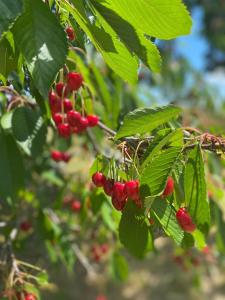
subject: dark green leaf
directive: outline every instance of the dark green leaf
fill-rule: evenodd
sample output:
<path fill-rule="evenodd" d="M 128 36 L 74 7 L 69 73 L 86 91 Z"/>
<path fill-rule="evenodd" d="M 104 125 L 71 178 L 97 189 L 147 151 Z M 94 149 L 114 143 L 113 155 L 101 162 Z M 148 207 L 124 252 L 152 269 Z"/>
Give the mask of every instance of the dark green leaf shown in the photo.
<path fill-rule="evenodd" d="M 23 8 L 23 1 L 21 0 L 1 0 L 0 3 L 0 10 L 1 14 L 0 19 L 0 35 L 1 37 L 3 33 L 8 30 L 10 26 L 15 20 L 22 12 Z"/>
<path fill-rule="evenodd" d="M 206 190 L 205 174 L 204 169 L 204 164 L 200 147 L 196 146 L 193 150 L 190 151 L 185 169 L 184 181 L 185 189 L 185 204 L 199 229 L 205 233 L 209 230 L 210 217 L 210 213 L 208 200 Z"/>
<path fill-rule="evenodd" d="M 25 0 L 25 13 L 17 19 L 13 30 L 15 41 L 25 57 L 29 70 L 36 86 L 39 90 L 43 97 L 47 96 L 50 87 L 57 73 L 64 63 L 66 58 L 67 50 L 67 44 L 65 32 L 63 30 L 54 14 L 49 9 L 41 0 Z"/>

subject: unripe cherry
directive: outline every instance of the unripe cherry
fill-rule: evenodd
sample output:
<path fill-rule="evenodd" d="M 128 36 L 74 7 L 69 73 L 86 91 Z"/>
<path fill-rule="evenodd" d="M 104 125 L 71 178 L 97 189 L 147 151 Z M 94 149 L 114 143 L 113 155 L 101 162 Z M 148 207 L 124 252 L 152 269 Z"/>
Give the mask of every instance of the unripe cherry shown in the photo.
<path fill-rule="evenodd" d="M 193 232 L 196 228 L 195 224 L 194 224 L 190 215 L 186 209 L 187 208 L 181 208 L 177 211 L 176 216 L 177 221 L 182 229 L 187 232 Z"/>
<path fill-rule="evenodd" d="M 81 208 L 81 204 L 79 200 L 73 200 L 71 204 L 71 207 L 72 211 L 77 212 L 79 212 Z"/>
<path fill-rule="evenodd" d="M 54 161 L 58 162 L 62 160 L 62 153 L 60 151 L 54 150 L 52 151 L 51 152 L 51 157 Z"/>
<path fill-rule="evenodd" d="M 66 138 L 70 137 L 71 133 L 71 129 L 69 125 L 70 124 L 65 123 L 64 124 L 60 124 L 57 126 L 58 132 L 60 136 Z"/>
<path fill-rule="evenodd" d="M 58 82 L 56 85 L 56 91 L 59 96 L 62 97 L 62 96 L 65 97 L 68 95 L 69 91 L 68 87 L 62 82 Z"/>
<path fill-rule="evenodd" d="M 162 196 L 162 198 L 166 197 L 172 194 L 174 190 L 174 181 L 172 177 L 170 177 L 172 176 L 168 177 L 165 189 L 164 190 Z"/>
<path fill-rule="evenodd" d="M 112 196 L 113 192 L 114 180 L 112 179 L 106 179 L 105 183 L 103 187 L 104 188 L 104 192 L 107 194 L 105 195 Z"/>
<path fill-rule="evenodd" d="M 89 127 L 93 127 L 97 126 L 99 121 L 99 117 L 95 115 L 89 115 L 87 116 L 88 124 Z"/>
<path fill-rule="evenodd" d="M 73 107 L 72 103 L 69 99 L 65 98 L 63 101 L 64 111 L 66 113 L 70 111 L 72 111 Z"/>
<path fill-rule="evenodd" d="M 82 86 L 83 82 L 83 78 L 81 74 L 79 73 L 73 72 L 69 72 L 67 75 L 67 82 L 68 88 L 72 91 L 76 91 Z"/>
<path fill-rule="evenodd" d="M 98 187 L 103 187 L 106 181 L 106 178 L 104 174 L 100 172 L 97 172 L 93 174 L 92 179 L 93 183 Z"/>
<path fill-rule="evenodd" d="M 69 126 L 75 127 L 79 125 L 80 123 L 81 115 L 78 111 L 72 110 L 67 113 L 67 117 L 68 123 L 71 125 Z"/>
<path fill-rule="evenodd" d="M 125 183 L 125 191 L 128 197 L 134 200 L 138 198 L 139 196 L 139 181 L 137 180 L 131 180 L 133 181 L 129 181 Z"/>
<path fill-rule="evenodd" d="M 52 118 L 56 125 L 62 124 L 63 120 L 63 117 L 61 113 L 53 113 Z"/>

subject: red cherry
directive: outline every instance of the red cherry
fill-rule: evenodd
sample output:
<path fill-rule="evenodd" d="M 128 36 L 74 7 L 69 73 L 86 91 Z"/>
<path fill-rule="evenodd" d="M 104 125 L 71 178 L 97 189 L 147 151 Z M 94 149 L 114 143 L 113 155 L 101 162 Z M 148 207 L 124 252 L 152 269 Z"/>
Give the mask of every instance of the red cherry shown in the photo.
<path fill-rule="evenodd" d="M 96 298 L 96 300 L 107 300 L 107 298 L 103 295 L 98 295 Z"/>
<path fill-rule="evenodd" d="M 60 99 L 54 91 L 50 91 L 49 94 L 49 103 L 51 111 L 55 113 L 59 112 L 61 109 L 61 101 Z"/>
<path fill-rule="evenodd" d="M 29 231 L 31 229 L 32 225 L 29 221 L 24 221 L 20 223 L 20 229 L 25 232 Z"/>
<path fill-rule="evenodd" d="M 27 300 L 36 300 L 36 297 L 32 294 L 26 294 L 24 299 Z"/>
<path fill-rule="evenodd" d="M 81 208 L 81 204 L 80 201 L 76 200 L 73 200 L 71 204 L 71 207 L 72 211 L 77 212 L 79 212 Z"/>
<path fill-rule="evenodd" d="M 101 250 L 102 253 L 105 254 L 107 253 L 109 249 L 109 245 L 105 243 L 100 246 Z"/>
<path fill-rule="evenodd" d="M 65 98 L 67 99 L 64 99 L 63 103 L 64 107 L 64 112 L 66 113 L 70 111 L 72 111 L 73 107 L 72 103 L 69 99 Z"/>
<path fill-rule="evenodd" d="M 176 216 L 177 221 L 182 229 L 187 232 L 193 232 L 196 228 L 195 224 L 192 221 L 192 219 L 190 215 L 186 209 L 185 208 L 181 208 L 177 211 Z"/>
<path fill-rule="evenodd" d="M 147 219 L 149 220 L 149 224 L 152 225 L 154 225 L 154 219 L 152 218 Z"/>
<path fill-rule="evenodd" d="M 113 197 L 119 199 L 120 201 L 124 201 L 127 197 L 127 195 L 125 189 L 125 184 L 124 184 L 120 182 L 116 182 L 115 184 L 114 182 L 113 191 Z"/>
<path fill-rule="evenodd" d="M 71 129 L 69 125 L 70 124 L 65 123 L 63 124 L 59 124 L 57 127 L 59 135 L 65 138 L 66 138 L 70 137 L 71 133 Z"/>
<path fill-rule="evenodd" d="M 73 41 L 75 38 L 75 34 L 74 29 L 70 26 L 66 28 L 66 32 L 70 41 Z"/>
<path fill-rule="evenodd" d="M 88 121 L 89 120 L 85 117 L 81 117 L 79 122 L 78 126 L 77 126 L 80 132 L 86 130 L 89 124 Z"/>
<path fill-rule="evenodd" d="M 77 124 L 80 124 L 81 115 L 78 111 L 72 110 L 68 112 L 67 115 L 68 123 L 71 125 L 69 126 L 75 127 L 79 125 Z"/>
<path fill-rule="evenodd" d="M 99 172 L 95 172 L 97 173 L 93 174 L 92 178 L 92 182 L 98 187 L 103 187 L 106 181 L 106 178 L 103 173 Z"/>
<path fill-rule="evenodd" d="M 68 87 L 62 82 L 58 82 L 56 85 L 56 90 L 57 94 L 61 97 L 63 96 L 66 97 L 68 95 L 69 91 Z"/>
<path fill-rule="evenodd" d="M 139 194 L 139 181 L 137 180 L 131 180 L 133 181 L 129 181 L 125 183 L 125 191 L 128 197 L 134 200 L 138 198 Z"/>
<path fill-rule="evenodd" d="M 104 192 L 107 194 L 105 195 L 112 196 L 113 192 L 114 180 L 112 179 L 106 179 L 106 180 L 103 187 L 104 188 Z"/>
<path fill-rule="evenodd" d="M 165 189 L 164 190 L 162 196 L 162 198 L 166 197 L 172 194 L 174 190 L 174 181 L 172 177 L 168 177 Z"/>
<path fill-rule="evenodd" d="M 112 198 L 112 204 L 116 210 L 121 211 L 124 209 L 126 202 L 126 200 L 125 199 L 121 199 L 117 198 L 113 193 Z"/>
<path fill-rule="evenodd" d="M 58 125 L 62 123 L 63 122 L 63 118 L 62 114 L 58 113 L 53 113 L 52 118 L 56 125 Z"/>
<path fill-rule="evenodd" d="M 79 73 L 73 72 L 71 72 L 67 74 L 67 82 L 68 88 L 72 91 L 76 91 L 82 86 L 83 82 L 83 78 L 81 74 Z"/>
<path fill-rule="evenodd" d="M 87 118 L 88 122 L 88 126 L 90 127 L 94 127 L 97 126 L 97 125 L 99 121 L 99 117 L 95 115 L 88 115 Z"/>
<path fill-rule="evenodd" d="M 61 152 L 62 160 L 65 162 L 69 162 L 70 158 L 71 160 L 71 155 L 67 153 L 63 152 L 62 154 Z"/>
<path fill-rule="evenodd" d="M 62 153 L 59 151 L 55 150 L 51 152 L 51 157 L 54 161 L 58 162 L 62 160 Z"/>

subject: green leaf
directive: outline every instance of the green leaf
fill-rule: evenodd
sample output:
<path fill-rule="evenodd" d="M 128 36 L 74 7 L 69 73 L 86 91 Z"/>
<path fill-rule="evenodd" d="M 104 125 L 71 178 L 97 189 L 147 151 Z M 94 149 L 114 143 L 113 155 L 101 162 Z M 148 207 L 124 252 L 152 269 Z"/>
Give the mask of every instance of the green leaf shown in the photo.
<path fill-rule="evenodd" d="M 91 0 L 91 2 L 105 7 L 105 16 L 112 26 L 113 27 L 122 25 L 124 23 L 118 21 L 119 17 L 129 23 L 134 28 L 152 37 L 163 39 L 171 39 L 181 35 L 185 35 L 190 33 L 192 22 L 188 12 L 181 0 L 153 0 L 149 1 L 143 0 L 135 0 L 129 1 L 129 8 L 128 5 L 127 0 L 99 0 L 101 1 Z M 124 29 L 124 35 L 127 31 L 126 27 Z"/>
<path fill-rule="evenodd" d="M 139 258 L 143 258 L 148 248 L 149 233 L 148 228 L 143 215 L 139 208 L 138 212 L 136 207 L 132 202 L 128 202 L 123 212 L 120 223 L 119 228 L 119 237 L 121 242 L 128 250 L 131 254 Z"/>
<path fill-rule="evenodd" d="M 1 125 L 4 130 L 10 130 L 12 126 L 12 118 L 13 114 L 12 111 L 6 113 L 2 116 L 1 121 Z"/>
<path fill-rule="evenodd" d="M 147 155 L 141 166 L 141 170 L 143 170 L 146 165 L 153 160 L 154 157 L 158 155 L 159 151 L 165 146 L 169 144 L 171 146 L 173 146 L 182 147 L 183 143 L 183 133 L 181 129 L 178 129 L 170 133 L 165 136 L 158 138 L 156 136 L 156 140 L 153 141 L 150 146 L 147 150 L 148 156 Z"/>
<path fill-rule="evenodd" d="M 91 2 L 96 9 L 100 14 L 107 22 L 116 33 L 130 51 L 130 52 L 135 54 L 138 57 L 148 66 L 154 71 L 160 71 L 161 60 L 160 55 L 156 46 L 149 40 L 147 40 L 142 31 L 138 30 L 129 23 L 126 19 L 119 16 L 118 11 L 113 9 L 114 7 L 115 9 L 119 8 L 114 6 L 115 2 L 100 2 L 95 0 L 91 0 Z M 98 20 L 101 24 L 102 19 Z"/>
<path fill-rule="evenodd" d="M 57 73 L 64 63 L 66 58 L 68 45 L 67 45 L 66 36 L 56 17 L 41 0 L 25 0 L 25 13 L 18 18 L 13 29 L 15 42 L 25 57 L 28 67 L 34 81 L 35 85 L 43 97 L 47 96 L 50 87 Z"/>
<path fill-rule="evenodd" d="M 170 175 L 176 163 L 178 158 L 181 151 L 181 147 L 172 147 L 167 149 L 160 152 L 157 156 L 152 159 L 150 163 L 147 164 L 142 173 L 140 179 L 141 189 L 141 193 L 143 197 L 154 196 L 158 195 L 164 190 L 168 176 Z"/>
<path fill-rule="evenodd" d="M 154 109 L 148 108 L 137 109 L 127 114 L 124 119 L 124 123 L 121 127 L 117 133 L 116 138 L 119 139 L 123 137 L 138 134 L 148 133 L 159 126 L 177 117 L 181 111 L 181 109 L 177 107 L 170 105 L 171 106 L 166 106 Z"/>
<path fill-rule="evenodd" d="M 1 0 L 0 3 L 0 10 L 1 14 L 0 21 L 0 35 L 1 37 L 3 33 L 8 30 L 10 26 L 21 13 L 22 13 L 23 9 L 23 1 L 21 0 Z"/>
<path fill-rule="evenodd" d="M 184 179 L 185 199 L 185 204 L 187 207 L 189 212 L 198 228 L 204 233 L 208 232 L 210 221 L 210 211 L 209 206 L 206 189 L 205 174 L 204 168 L 204 164 L 200 147 L 196 145 L 194 149 L 190 151 L 185 169 Z"/>
<path fill-rule="evenodd" d="M 129 272 L 129 270 L 128 265 L 126 260 L 123 256 L 118 253 L 114 253 L 114 254 L 112 257 L 112 274 L 114 279 L 120 281 L 124 281 L 127 279 Z"/>
<path fill-rule="evenodd" d="M 13 139 L 10 135 L 5 135 L 3 131 L 0 128 L 0 158 L 1 156 L 0 163 L 0 197 L 5 198 L 9 196 L 14 197 L 19 189 L 23 188 L 24 184 L 24 168 L 22 158 L 16 144 Z"/>
<path fill-rule="evenodd" d="M 137 73 L 138 63 L 136 59 L 132 55 L 126 47 L 118 38 L 115 32 L 100 15 L 96 12 L 97 19 L 101 25 L 92 24 L 86 15 L 86 12 L 83 5 L 83 1 L 79 0 L 71 0 L 74 6 L 64 3 L 59 4 L 70 12 L 79 25 L 82 29 L 88 36 L 94 45 L 97 50 L 101 53 L 105 61 L 111 69 L 126 81 L 130 83 L 135 83 L 137 80 Z"/>
<path fill-rule="evenodd" d="M 36 156 L 41 154 L 46 139 L 47 129 L 42 117 L 39 112 L 28 107 L 18 107 L 14 112 L 12 118 L 12 128 L 13 134 L 15 138 L 19 143 L 19 144 L 28 155 Z"/>
<path fill-rule="evenodd" d="M 2 74 L 6 79 L 12 71 L 17 71 L 18 57 L 15 56 L 11 47 L 7 39 L 5 38 L 1 40 L 0 45 L 0 58 L 1 56 L 0 64 L 0 74 Z"/>
<path fill-rule="evenodd" d="M 166 234 L 170 237 L 175 241 L 177 245 L 182 245 L 182 242 L 184 237 L 184 233 L 177 222 L 176 217 L 176 213 L 173 207 L 164 200 L 157 198 L 153 203 L 151 207 L 152 211 L 153 211 L 155 216 L 158 220 L 162 226 Z"/>

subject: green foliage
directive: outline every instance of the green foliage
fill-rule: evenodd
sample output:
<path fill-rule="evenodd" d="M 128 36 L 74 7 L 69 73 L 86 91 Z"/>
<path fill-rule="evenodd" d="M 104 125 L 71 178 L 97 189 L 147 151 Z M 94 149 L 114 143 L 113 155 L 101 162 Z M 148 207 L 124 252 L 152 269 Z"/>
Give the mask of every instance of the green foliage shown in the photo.
<path fill-rule="evenodd" d="M 204 232 L 204 233 L 208 232 L 210 221 L 210 216 L 209 205 L 206 193 L 206 187 L 205 178 L 204 165 L 200 146 L 196 146 L 189 154 L 187 163 L 185 169 L 184 179 L 185 189 L 185 205 L 187 206 L 190 213 L 194 219 L 196 224 L 200 230 Z"/>
<path fill-rule="evenodd" d="M 2 0 L 0 3 L 1 18 L 0 19 L 0 35 L 1 37 L 3 33 L 8 30 L 10 26 L 21 13 L 22 13 L 23 9 L 23 1 L 21 0 L 13 1 L 15 0 Z"/>
<path fill-rule="evenodd" d="M 116 280 L 120 281 L 124 281 L 127 279 L 129 272 L 129 270 L 127 262 L 123 256 L 118 253 L 114 253 L 112 257 L 111 267 L 112 269 L 113 278 Z"/>
<path fill-rule="evenodd" d="M 57 73 L 64 63 L 66 59 L 67 49 L 66 36 L 55 15 L 51 12 L 41 0 L 25 0 L 25 12 L 19 17 L 14 26 L 13 31 L 15 42 L 17 46 L 23 54 L 26 60 L 28 68 L 30 72 L 35 85 L 43 97 L 47 96 L 50 87 L 54 80 Z"/>
<path fill-rule="evenodd" d="M 121 127 L 117 133 L 116 138 L 118 139 L 125 136 L 132 136 L 130 135 L 149 133 L 157 127 L 166 123 L 172 119 L 177 117 L 181 111 L 180 108 L 172 106 L 164 106 L 166 107 L 162 107 L 154 109 L 148 108 L 138 109 L 126 115 L 124 119 L 124 123 Z"/>

